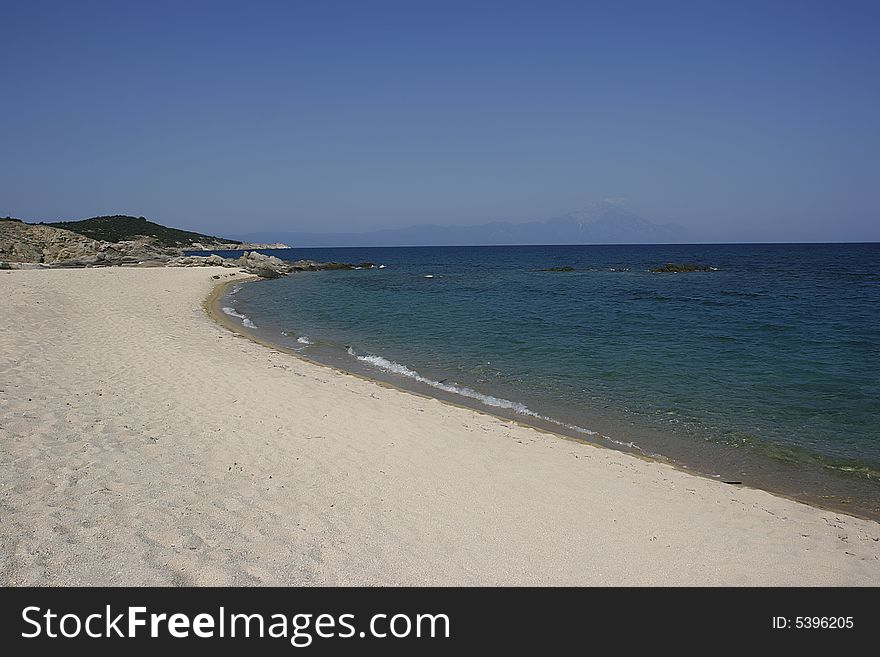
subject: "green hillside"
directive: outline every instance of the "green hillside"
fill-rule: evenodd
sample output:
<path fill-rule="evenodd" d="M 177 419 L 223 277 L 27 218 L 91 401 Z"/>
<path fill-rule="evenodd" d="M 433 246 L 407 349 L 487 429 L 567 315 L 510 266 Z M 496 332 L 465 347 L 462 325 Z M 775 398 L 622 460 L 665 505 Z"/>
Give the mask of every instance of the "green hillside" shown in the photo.
<path fill-rule="evenodd" d="M 237 242 L 237 241 L 167 227 L 147 220 L 143 217 L 137 217 L 122 215 L 96 217 L 78 221 L 67 221 L 47 223 L 45 225 L 68 230 L 88 237 L 92 239 L 110 242 L 116 242 L 133 239 L 139 236 L 155 237 L 164 247 L 185 247 L 194 242 L 205 244 Z"/>

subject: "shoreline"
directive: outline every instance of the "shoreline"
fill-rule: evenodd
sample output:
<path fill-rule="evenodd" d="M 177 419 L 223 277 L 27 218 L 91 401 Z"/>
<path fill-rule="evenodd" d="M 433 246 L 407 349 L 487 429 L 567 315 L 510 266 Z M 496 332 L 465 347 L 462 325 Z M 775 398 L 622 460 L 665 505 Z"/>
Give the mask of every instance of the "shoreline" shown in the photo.
<path fill-rule="evenodd" d="M 434 390 L 422 391 L 415 385 L 408 387 L 405 382 L 396 382 L 390 374 L 384 379 L 371 373 L 359 371 L 311 357 L 301 352 L 262 336 L 235 320 L 222 310 L 222 302 L 230 287 L 236 284 L 251 284 L 265 281 L 254 275 L 249 278 L 220 282 L 205 300 L 204 309 L 210 318 L 225 328 L 262 346 L 305 361 L 311 364 L 327 368 L 385 387 L 422 398 L 433 399 L 451 406 L 472 411 L 548 434 L 558 438 L 630 455 L 648 462 L 668 465 L 683 473 L 703 478 L 717 483 L 766 492 L 781 498 L 827 511 L 831 511 L 870 521 L 880 521 L 880 512 L 848 507 L 845 501 L 836 503 L 828 502 L 818 493 L 788 493 L 778 484 L 768 481 L 729 484 L 720 474 L 713 474 L 697 467 L 693 467 L 660 453 L 646 452 L 633 443 L 615 439 L 600 432 L 572 427 L 568 428 L 564 422 L 541 416 L 529 417 L 510 409 L 493 409 L 477 400 L 469 401 L 466 397 Z M 593 435 L 586 436 L 581 432 L 589 432 Z M 844 475 L 835 475 L 841 480 Z"/>
<path fill-rule="evenodd" d="M 830 512 L 757 489 L 728 485 L 655 461 L 554 434 L 463 406 L 457 406 L 290 356 L 216 322 L 204 310 L 232 280 L 211 278 L 231 271 L 217 268 L 123 268 L 0 272 L 0 288 L 9 309 L 0 319 L 0 363 L 7 364 L 0 389 L 0 460 L 4 465 L 0 535 L 0 579 L 4 585 L 745 585 L 880 585 L 880 523 Z"/>
<path fill-rule="evenodd" d="M 216 287 L 205 300 L 203 307 L 210 318 L 228 330 L 266 348 L 300 359 L 310 364 L 354 377 L 367 382 L 425 399 L 435 400 L 454 407 L 480 413 L 493 418 L 516 423 L 525 428 L 535 429 L 562 439 L 568 440 L 629 454 L 650 462 L 666 463 L 684 472 L 689 472 L 673 462 L 654 457 L 634 449 L 630 449 L 610 447 L 588 439 L 566 434 L 540 425 L 539 418 L 533 423 L 512 411 L 510 417 L 486 409 L 484 405 L 479 406 L 444 398 L 438 395 L 427 394 L 366 374 L 341 368 L 310 357 L 297 351 L 263 338 L 241 324 L 232 320 L 229 315 L 222 311 L 221 303 L 228 287 L 242 283 L 255 283 L 265 279 L 255 277 L 219 282 Z M 690 472 L 698 476 L 711 477 L 702 473 Z"/>

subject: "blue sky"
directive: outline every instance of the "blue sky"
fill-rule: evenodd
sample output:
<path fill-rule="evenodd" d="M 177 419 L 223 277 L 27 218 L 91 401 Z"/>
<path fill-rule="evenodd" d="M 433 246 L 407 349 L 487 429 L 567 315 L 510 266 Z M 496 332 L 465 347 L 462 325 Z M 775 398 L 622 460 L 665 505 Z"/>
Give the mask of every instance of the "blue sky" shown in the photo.
<path fill-rule="evenodd" d="M 632 210 L 656 222 L 679 222 L 707 240 L 880 240 L 880 8 L 879 2 L 357 2 L 0 2 L 0 84 L 0 213 L 35 220 L 73 219 L 108 213 L 140 214 L 171 225 L 221 234 L 271 230 L 342 231 L 397 227 L 422 223 L 473 224 L 499 220 L 524 221 L 556 216 L 606 198 L 623 198 Z"/>

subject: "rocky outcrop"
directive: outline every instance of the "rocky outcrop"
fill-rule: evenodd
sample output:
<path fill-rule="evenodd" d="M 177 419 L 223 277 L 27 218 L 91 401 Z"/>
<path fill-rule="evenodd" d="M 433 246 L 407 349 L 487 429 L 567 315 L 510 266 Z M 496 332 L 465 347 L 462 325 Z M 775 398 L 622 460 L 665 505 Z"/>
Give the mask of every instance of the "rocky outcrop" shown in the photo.
<path fill-rule="evenodd" d="M 334 262 L 322 263 L 310 260 L 284 261 L 274 256 L 270 256 L 254 251 L 245 253 L 235 261 L 224 261 L 232 262 L 241 267 L 247 272 L 266 278 L 275 278 L 295 272 L 306 271 L 333 270 L 350 270 L 375 268 L 375 264 L 368 262 L 354 263 L 340 263 Z"/>
<path fill-rule="evenodd" d="M 1 221 L 0 226 L 0 261 L 15 263 L 50 263 L 59 260 L 74 260 L 81 257 L 94 256 L 98 251 L 98 242 L 72 232 L 43 226 L 32 225 L 16 221 Z"/>
<path fill-rule="evenodd" d="M 176 250 L 163 247 L 157 244 L 154 238 L 145 237 L 134 240 L 121 241 L 116 243 L 100 242 L 94 242 L 92 247 L 75 254 L 63 252 L 57 254 L 54 260 L 43 260 L 51 267 L 77 267 L 135 265 L 144 263 L 155 264 L 163 264 L 176 255 Z"/>
<path fill-rule="evenodd" d="M 325 269 L 368 269 L 376 266 L 371 263 L 321 263 L 310 260 L 286 261 L 254 251 L 246 251 L 237 259 L 224 258 L 215 253 L 205 256 L 182 256 L 178 248 L 164 247 L 156 237 L 143 237 L 113 243 L 95 240 L 69 230 L 43 225 L 28 224 L 15 220 L 0 220 L 0 269 L 44 268 L 149 265 L 189 267 L 220 266 L 230 268 L 241 268 L 246 272 L 264 278 L 276 278 L 297 271 L 315 271 Z M 194 247 L 205 246 L 195 242 Z M 281 245 L 268 245 L 272 247 L 285 247 Z"/>
<path fill-rule="evenodd" d="M 278 249 L 287 249 L 292 248 L 288 245 L 280 242 L 272 243 L 210 243 L 206 244 L 199 242 L 193 242 L 188 250 L 199 251 L 224 250 L 238 250 L 245 249 L 250 250 L 259 249 L 263 250 Z"/>
<path fill-rule="evenodd" d="M 146 262 L 161 264 L 173 257 L 178 251 L 160 246 L 154 238 L 147 237 L 114 243 L 98 241 L 70 231 L 43 225 L 26 224 L 22 222 L 2 221 L 0 225 L 0 262 L 15 263 L 16 267 L 28 264 L 49 267 L 80 267 L 130 265 Z"/>
<path fill-rule="evenodd" d="M 208 256 L 179 256 L 171 259 L 167 262 L 167 266 L 180 267 L 217 266 L 241 268 L 246 272 L 265 278 L 275 278 L 286 275 L 292 271 L 301 270 L 292 263 L 286 262 L 276 257 L 266 255 L 254 251 L 243 253 L 238 259 L 224 258 L 214 253 Z"/>
<path fill-rule="evenodd" d="M 232 260 L 223 258 L 213 253 L 211 256 L 177 256 L 169 259 L 165 264 L 170 267 L 196 267 L 215 266 L 234 267 L 239 266 Z"/>
<path fill-rule="evenodd" d="M 265 278 L 275 278 L 289 274 L 293 270 L 290 264 L 274 256 L 270 256 L 254 251 L 246 252 L 235 262 L 247 272 Z"/>

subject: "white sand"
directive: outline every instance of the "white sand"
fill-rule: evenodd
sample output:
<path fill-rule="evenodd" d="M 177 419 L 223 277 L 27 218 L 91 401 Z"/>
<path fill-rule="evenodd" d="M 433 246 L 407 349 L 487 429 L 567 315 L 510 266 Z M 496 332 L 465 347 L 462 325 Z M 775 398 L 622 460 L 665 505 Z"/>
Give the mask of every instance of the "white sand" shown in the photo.
<path fill-rule="evenodd" d="M 7 585 L 274 584 L 585 584 L 880 585 L 880 524 L 788 501 L 761 491 L 730 486 L 617 452 L 567 440 L 472 411 L 406 393 L 297 359 L 233 334 L 206 316 L 201 304 L 223 269 L 111 269 L 0 272 L 0 583 Z"/>

